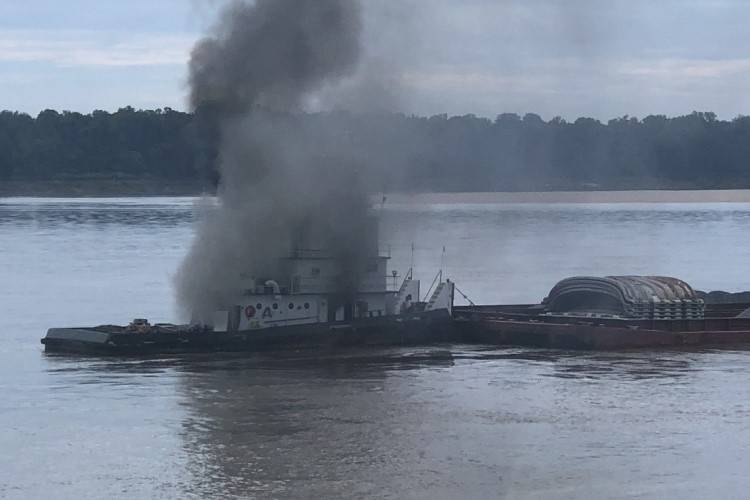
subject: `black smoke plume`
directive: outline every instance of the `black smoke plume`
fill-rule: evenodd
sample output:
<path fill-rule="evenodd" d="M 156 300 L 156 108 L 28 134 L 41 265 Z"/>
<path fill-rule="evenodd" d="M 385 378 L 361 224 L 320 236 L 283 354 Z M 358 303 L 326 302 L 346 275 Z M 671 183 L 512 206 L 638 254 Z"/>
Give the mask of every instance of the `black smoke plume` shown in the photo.
<path fill-rule="evenodd" d="M 218 165 L 221 177 L 216 205 L 206 209 L 191 249 L 177 274 L 178 305 L 198 320 L 210 323 L 213 312 L 235 299 L 243 288 L 242 276 L 278 277 L 280 257 L 287 256 L 303 238 L 320 242 L 342 262 L 341 294 L 353 291 L 366 254 L 367 230 L 368 174 L 373 171 L 354 152 L 347 132 L 317 125 L 314 120 L 295 120 L 295 116 L 316 91 L 355 74 L 360 57 L 361 15 L 359 3 L 352 0 L 259 0 L 231 2 L 224 10 L 211 35 L 198 42 L 192 52 L 189 68 L 190 102 L 200 120 L 219 137 Z"/>

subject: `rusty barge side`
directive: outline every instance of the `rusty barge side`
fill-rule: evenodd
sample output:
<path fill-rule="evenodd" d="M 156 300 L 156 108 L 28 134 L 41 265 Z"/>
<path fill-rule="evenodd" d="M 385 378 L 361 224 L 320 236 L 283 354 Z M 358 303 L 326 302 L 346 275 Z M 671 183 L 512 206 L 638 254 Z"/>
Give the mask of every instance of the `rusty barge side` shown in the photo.
<path fill-rule="evenodd" d="M 649 348 L 705 347 L 750 347 L 750 318 L 726 317 L 726 306 L 705 312 L 717 315 L 703 319 L 645 320 L 559 316 L 539 314 L 537 306 L 512 305 L 502 306 L 454 307 L 454 326 L 466 341 L 505 346 L 525 346 L 560 349 L 609 350 Z"/>

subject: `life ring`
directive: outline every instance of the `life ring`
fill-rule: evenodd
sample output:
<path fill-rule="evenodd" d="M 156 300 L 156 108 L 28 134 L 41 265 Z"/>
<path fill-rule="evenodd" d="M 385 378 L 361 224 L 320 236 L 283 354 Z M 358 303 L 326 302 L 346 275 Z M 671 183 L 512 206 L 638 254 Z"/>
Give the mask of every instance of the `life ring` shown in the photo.
<path fill-rule="evenodd" d="M 245 316 L 249 319 L 255 316 L 256 312 L 255 306 L 249 305 L 245 308 L 244 313 L 245 311 Z"/>

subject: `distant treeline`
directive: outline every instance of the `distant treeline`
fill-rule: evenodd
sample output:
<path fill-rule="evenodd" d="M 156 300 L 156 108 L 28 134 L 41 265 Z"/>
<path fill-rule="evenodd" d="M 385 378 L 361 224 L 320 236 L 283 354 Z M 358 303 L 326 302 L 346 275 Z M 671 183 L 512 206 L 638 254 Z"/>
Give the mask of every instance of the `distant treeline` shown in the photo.
<path fill-rule="evenodd" d="M 374 155 L 383 166 L 382 184 L 376 189 L 432 191 L 489 191 L 590 189 L 689 188 L 750 188 L 750 117 L 739 117 L 730 121 L 718 120 L 713 113 L 696 112 L 681 117 L 649 116 L 641 120 L 625 116 L 605 123 L 585 117 L 571 122 L 556 118 L 546 122 L 537 115 L 501 114 L 494 121 L 472 115 L 420 117 L 397 114 L 356 115 L 340 112 L 288 116 L 290 120 L 304 122 L 314 127 L 327 127 L 371 163 Z M 211 189 L 217 183 L 216 163 L 217 153 L 216 134 L 210 133 L 193 114 L 170 110 L 136 110 L 128 106 L 114 113 L 99 111 L 87 114 L 47 110 L 34 117 L 18 112 L 0 112 L 0 180 L 20 183 L 81 181 L 120 181 L 179 182 Z"/>

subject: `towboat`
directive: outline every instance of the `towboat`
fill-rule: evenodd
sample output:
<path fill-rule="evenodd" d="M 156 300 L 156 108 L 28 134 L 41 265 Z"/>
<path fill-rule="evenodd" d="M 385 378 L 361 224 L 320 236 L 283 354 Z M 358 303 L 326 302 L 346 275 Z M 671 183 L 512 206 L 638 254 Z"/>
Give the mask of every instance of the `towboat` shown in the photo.
<path fill-rule="evenodd" d="M 388 272 L 389 255 L 382 255 L 375 236 L 368 245 L 367 257 L 361 260 L 355 280 L 347 280 L 341 260 L 323 245 L 315 247 L 296 245 L 290 254 L 280 260 L 280 275 L 264 278 L 248 277 L 234 299 L 214 312 L 211 319 L 197 318 L 185 325 L 151 324 L 145 318 L 136 319 L 127 326 L 103 325 L 90 327 L 50 328 L 41 341 L 47 352 L 61 352 L 130 355 L 193 352 L 248 351 L 276 349 L 326 348 L 339 346 L 376 344 L 381 345 L 428 343 L 449 340 L 452 334 L 451 320 L 454 298 L 454 282 L 444 278 L 440 269 L 425 295 L 421 296 L 420 283 L 410 268 L 402 277 L 395 271 Z M 377 237 L 377 221 L 373 218 L 371 222 Z"/>

